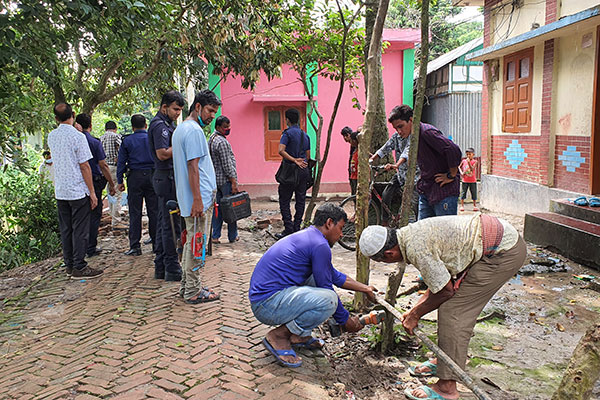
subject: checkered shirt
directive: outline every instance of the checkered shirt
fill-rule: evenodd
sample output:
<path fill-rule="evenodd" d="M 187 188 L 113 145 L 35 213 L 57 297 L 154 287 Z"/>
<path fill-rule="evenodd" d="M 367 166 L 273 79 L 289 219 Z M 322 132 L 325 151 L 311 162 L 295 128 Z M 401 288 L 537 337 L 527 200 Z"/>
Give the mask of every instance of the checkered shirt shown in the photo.
<path fill-rule="evenodd" d="M 237 181 L 236 161 L 230 144 L 225 137 L 215 131 L 209 139 L 209 148 L 215 171 L 217 188 L 228 183 L 230 178 L 235 178 Z"/>
<path fill-rule="evenodd" d="M 106 131 L 104 135 L 99 138 L 101 142 L 106 155 L 106 161 L 108 165 L 116 166 L 119 149 L 122 141 L 122 136 L 115 132 L 110 131 Z"/>

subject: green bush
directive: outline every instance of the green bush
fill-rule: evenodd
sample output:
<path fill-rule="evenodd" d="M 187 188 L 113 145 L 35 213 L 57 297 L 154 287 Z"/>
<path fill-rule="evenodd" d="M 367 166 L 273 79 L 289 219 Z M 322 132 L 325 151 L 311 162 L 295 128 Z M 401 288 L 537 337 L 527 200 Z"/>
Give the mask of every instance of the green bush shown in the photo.
<path fill-rule="evenodd" d="M 38 172 L 38 167 L 41 162 L 41 157 L 33 150 L 24 151 L 25 160 L 19 168 L 12 164 L 3 165 L 0 177 L 0 272 L 25 264 L 45 259 L 58 253 L 61 247 L 56 204 L 52 182 L 48 181 L 41 182 Z"/>

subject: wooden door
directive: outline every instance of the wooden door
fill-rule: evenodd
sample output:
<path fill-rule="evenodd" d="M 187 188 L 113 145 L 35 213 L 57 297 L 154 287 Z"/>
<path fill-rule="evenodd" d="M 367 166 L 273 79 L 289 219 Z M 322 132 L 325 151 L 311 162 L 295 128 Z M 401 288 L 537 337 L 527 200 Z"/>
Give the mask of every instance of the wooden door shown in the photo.
<path fill-rule="evenodd" d="M 299 111 L 300 117 L 299 124 L 301 129 L 306 132 L 306 113 L 305 106 L 269 106 L 264 108 L 264 145 L 265 161 L 281 161 L 281 157 L 278 152 L 280 139 L 283 131 L 287 128 L 285 117 L 285 111 L 291 108 L 295 108 Z"/>

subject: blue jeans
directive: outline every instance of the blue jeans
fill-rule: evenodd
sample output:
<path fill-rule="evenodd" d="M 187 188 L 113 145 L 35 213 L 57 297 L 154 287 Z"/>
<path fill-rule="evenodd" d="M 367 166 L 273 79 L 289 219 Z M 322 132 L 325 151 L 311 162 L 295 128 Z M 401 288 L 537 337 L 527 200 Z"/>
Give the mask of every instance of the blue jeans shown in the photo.
<path fill-rule="evenodd" d="M 457 215 L 458 196 L 449 196 L 445 198 L 439 202 L 433 205 L 429 204 L 429 203 L 425 195 L 421 194 L 419 196 L 419 214 L 418 219 L 420 220 L 428 218 L 437 216 L 450 215 Z"/>
<path fill-rule="evenodd" d="M 212 223 L 212 239 L 219 239 L 221 236 L 221 231 L 223 223 L 223 219 L 220 210 L 216 215 L 217 211 L 216 208 L 213 212 Z M 219 204 L 222 198 L 232 193 L 232 187 L 231 182 L 227 182 L 226 184 L 219 187 L 216 194 L 216 198 L 215 202 Z M 237 222 L 230 223 L 232 224 L 227 224 L 228 230 L 228 238 L 230 242 L 234 242 L 238 236 Z"/>
<path fill-rule="evenodd" d="M 312 275 L 303 286 L 292 286 L 278 292 L 266 299 L 252 304 L 251 308 L 256 318 L 265 325 L 277 326 L 285 324 L 291 333 L 301 336 L 310 336 L 313 329 L 321 324 L 333 315 L 338 305 L 338 297 L 334 290 L 314 287 L 314 279 Z"/>

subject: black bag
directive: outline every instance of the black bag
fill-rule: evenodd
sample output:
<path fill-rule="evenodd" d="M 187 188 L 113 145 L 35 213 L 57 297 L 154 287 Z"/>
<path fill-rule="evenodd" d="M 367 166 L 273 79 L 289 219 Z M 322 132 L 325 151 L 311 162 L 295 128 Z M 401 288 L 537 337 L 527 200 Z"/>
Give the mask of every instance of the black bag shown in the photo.
<path fill-rule="evenodd" d="M 286 185 L 290 185 L 295 186 L 298 181 L 298 167 L 295 163 L 288 161 L 284 159 L 281 164 L 275 175 L 276 180 L 279 184 Z"/>
<path fill-rule="evenodd" d="M 224 222 L 228 223 L 228 224 L 236 222 L 241 219 L 251 216 L 251 205 L 250 198 L 247 192 L 240 192 L 240 193 L 224 196 L 219 203 L 219 212 L 220 212 Z"/>

